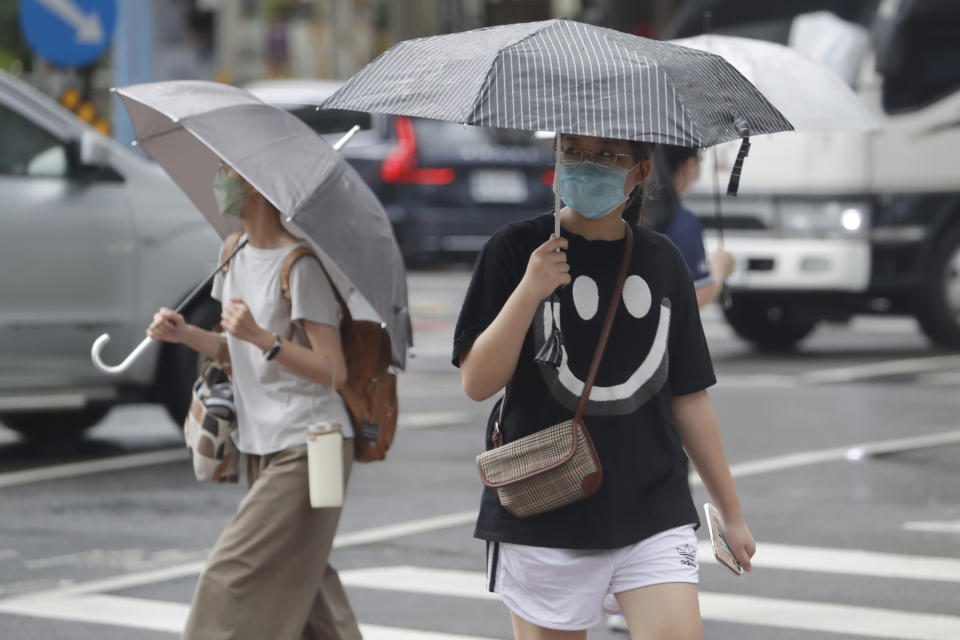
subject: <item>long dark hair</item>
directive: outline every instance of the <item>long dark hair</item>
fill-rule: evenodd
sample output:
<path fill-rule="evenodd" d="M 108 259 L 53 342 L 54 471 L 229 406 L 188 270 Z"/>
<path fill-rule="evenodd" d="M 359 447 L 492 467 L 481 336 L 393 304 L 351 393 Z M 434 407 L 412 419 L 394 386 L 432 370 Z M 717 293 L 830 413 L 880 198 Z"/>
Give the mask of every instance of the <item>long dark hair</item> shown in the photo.
<path fill-rule="evenodd" d="M 647 187 L 653 177 L 653 172 L 651 172 L 644 184 L 638 185 L 631 194 L 622 213 L 623 219 L 633 224 L 640 224 L 643 219 L 644 205 L 644 201 L 649 191 Z M 632 143 L 635 161 L 639 163 L 645 160 L 649 160 L 653 154 L 653 145 L 650 143 L 634 141 Z"/>
<path fill-rule="evenodd" d="M 653 156 L 653 169 L 648 183 L 653 187 L 647 189 L 643 205 L 644 218 L 642 222 L 646 226 L 653 229 L 659 229 L 671 219 L 680 205 L 680 199 L 673 186 L 674 175 L 682 164 L 691 158 L 698 158 L 699 150 L 695 148 L 663 144 L 657 144 Z"/>

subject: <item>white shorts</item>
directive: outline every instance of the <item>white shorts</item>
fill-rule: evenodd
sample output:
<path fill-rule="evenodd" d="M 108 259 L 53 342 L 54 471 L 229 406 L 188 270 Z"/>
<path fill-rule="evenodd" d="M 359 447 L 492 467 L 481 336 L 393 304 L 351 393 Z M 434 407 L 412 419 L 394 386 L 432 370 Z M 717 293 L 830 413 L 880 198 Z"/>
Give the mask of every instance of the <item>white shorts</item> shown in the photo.
<path fill-rule="evenodd" d="M 698 583 L 697 542 L 692 524 L 664 531 L 632 545 L 616 549 L 604 550 L 561 549 L 502 543 L 488 543 L 487 573 L 489 590 L 498 593 L 511 612 L 536 625 L 555 630 L 582 630 L 591 628 L 602 621 L 605 613 L 621 613 L 614 594 L 657 584 L 672 583 Z"/>

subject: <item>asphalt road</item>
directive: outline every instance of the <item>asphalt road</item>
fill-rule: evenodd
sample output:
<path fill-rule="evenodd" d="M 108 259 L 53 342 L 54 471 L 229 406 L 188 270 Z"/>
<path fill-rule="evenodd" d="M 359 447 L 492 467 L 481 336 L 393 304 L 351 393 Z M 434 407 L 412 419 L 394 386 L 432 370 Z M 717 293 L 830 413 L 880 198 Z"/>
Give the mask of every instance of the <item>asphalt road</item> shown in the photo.
<path fill-rule="evenodd" d="M 931 350 L 911 320 L 858 318 L 849 326 L 822 326 L 795 355 L 758 355 L 731 334 L 714 308 L 703 315 L 720 382 L 711 392 L 747 518 L 759 544 L 754 574 L 739 578 L 714 563 L 701 546 L 701 607 L 708 639 L 898 638 L 956 640 L 960 633 L 960 356 Z M 158 407 L 136 406 L 114 410 L 80 445 L 44 449 L 21 444 L 11 432 L 0 431 L 0 639 L 167 639 L 177 637 L 204 557 L 241 499 L 240 488 L 196 484 L 175 427 Z M 401 430 L 387 462 L 356 468 L 332 561 L 340 570 L 368 640 L 443 640 L 512 637 L 506 608 L 483 590 L 483 544 L 470 536 L 480 488 L 474 463 L 490 402 L 477 404 L 464 397 L 448 357 L 453 324 L 469 274 L 462 269 L 412 274 L 410 287 L 418 354 L 401 380 Z M 590 633 L 591 638 L 626 638 L 601 626 Z M 701 504 L 707 497 L 698 485 L 696 499 Z"/>

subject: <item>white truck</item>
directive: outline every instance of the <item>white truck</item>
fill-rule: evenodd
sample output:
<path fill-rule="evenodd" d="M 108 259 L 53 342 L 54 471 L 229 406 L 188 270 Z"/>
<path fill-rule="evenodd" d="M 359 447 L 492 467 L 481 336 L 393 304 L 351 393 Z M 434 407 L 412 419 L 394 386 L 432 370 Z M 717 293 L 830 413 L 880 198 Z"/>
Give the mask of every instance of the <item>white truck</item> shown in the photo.
<path fill-rule="evenodd" d="M 736 256 L 738 266 L 729 281 L 724 315 L 735 332 L 761 349 L 790 350 L 821 321 L 847 321 L 854 313 L 912 314 L 934 344 L 960 349 L 960 2 L 949 0 L 882 0 L 862 26 L 837 22 L 836 38 L 820 32 L 822 60 L 835 63 L 879 123 L 879 131 L 864 134 L 844 132 L 792 133 L 756 137 L 745 164 L 738 198 L 721 198 L 724 246 Z M 717 246 L 717 226 L 712 193 L 712 153 L 704 152 L 701 179 L 684 201 L 702 217 L 709 251 Z M 724 185 L 738 142 L 718 149 L 720 183 Z"/>
<path fill-rule="evenodd" d="M 213 229 L 158 165 L 90 128 L 51 99 L 20 80 L 0 70 L 0 421 L 31 439 L 75 437 L 102 418 L 111 407 L 122 402 L 161 402 L 178 423 L 185 417 L 192 383 L 198 374 L 198 357 L 184 347 L 154 343 L 124 375 L 113 377 L 99 373 L 91 362 L 91 344 L 102 332 L 113 338 L 102 356 L 107 364 L 117 364 L 143 339 L 146 326 L 159 306 L 175 306 L 215 267 L 219 241 Z M 203 294 L 185 313 L 190 322 L 213 327 L 219 319 L 219 304 Z"/>

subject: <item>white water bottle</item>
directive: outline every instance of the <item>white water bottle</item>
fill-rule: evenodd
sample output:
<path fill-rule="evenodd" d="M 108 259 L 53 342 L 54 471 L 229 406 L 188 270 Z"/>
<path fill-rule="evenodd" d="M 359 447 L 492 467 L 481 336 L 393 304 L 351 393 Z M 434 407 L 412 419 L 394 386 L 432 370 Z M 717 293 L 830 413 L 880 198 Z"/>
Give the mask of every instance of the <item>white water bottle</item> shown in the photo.
<path fill-rule="evenodd" d="M 334 414 L 334 419 L 320 420 L 312 419 L 307 429 L 307 447 L 309 494 L 311 506 L 317 508 L 342 507 L 344 492 L 343 467 L 343 436 L 338 414 L 339 403 L 334 390 L 331 385 L 331 402 Z M 316 390 L 315 384 L 311 415 L 313 419 Z M 331 376 L 333 371 L 332 362 L 328 357 L 331 367 Z"/>
<path fill-rule="evenodd" d="M 319 421 L 312 424 L 307 432 L 307 449 L 310 504 L 313 508 L 342 507 L 344 490 L 343 483 L 343 440 L 341 426 L 334 421 Z"/>

